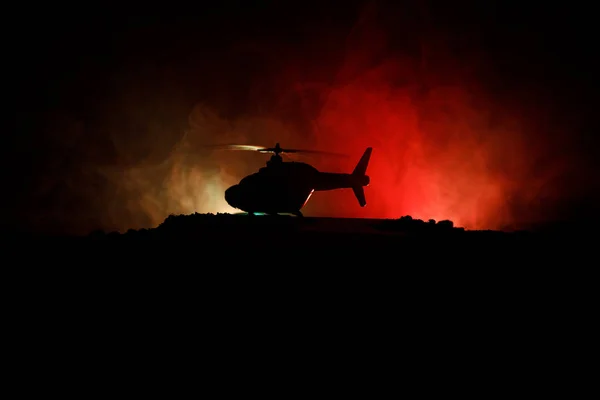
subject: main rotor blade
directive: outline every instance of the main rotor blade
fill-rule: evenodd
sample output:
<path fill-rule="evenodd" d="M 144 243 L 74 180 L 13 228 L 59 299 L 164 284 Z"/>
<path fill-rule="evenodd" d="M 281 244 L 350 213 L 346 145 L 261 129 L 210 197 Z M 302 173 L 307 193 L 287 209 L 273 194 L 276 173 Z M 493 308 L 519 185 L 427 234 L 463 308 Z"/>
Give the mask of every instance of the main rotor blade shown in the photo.
<path fill-rule="evenodd" d="M 263 152 L 268 149 L 263 146 L 244 145 L 232 144 L 225 144 L 223 145 L 213 145 L 203 146 L 205 147 L 220 150 L 225 150 L 246 151 L 250 151 Z"/>
<path fill-rule="evenodd" d="M 318 154 L 332 156 L 345 157 L 349 156 L 347 154 L 325 151 L 314 150 L 298 149 L 282 149 L 283 154 L 284 153 L 293 153 L 314 154 Z"/>
<path fill-rule="evenodd" d="M 218 150 L 250 151 L 253 151 L 261 153 L 277 153 L 275 152 L 291 154 L 293 153 L 312 154 L 318 154 L 331 156 L 344 157 L 348 157 L 348 155 L 344 154 L 326 151 L 315 150 L 297 149 L 290 149 L 270 147 L 258 146 L 250 145 L 228 144 L 221 145 L 208 145 L 202 147 Z"/>

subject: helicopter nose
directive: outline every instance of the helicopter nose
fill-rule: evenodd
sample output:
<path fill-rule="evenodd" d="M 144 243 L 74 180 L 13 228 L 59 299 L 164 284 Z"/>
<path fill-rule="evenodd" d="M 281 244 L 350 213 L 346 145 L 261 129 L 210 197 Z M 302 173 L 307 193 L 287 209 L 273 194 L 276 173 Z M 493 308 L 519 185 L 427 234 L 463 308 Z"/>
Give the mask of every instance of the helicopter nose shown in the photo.
<path fill-rule="evenodd" d="M 225 191 L 225 199 L 228 204 L 233 207 L 237 207 L 237 203 L 239 190 L 239 186 L 238 185 L 234 185 L 229 188 Z"/>

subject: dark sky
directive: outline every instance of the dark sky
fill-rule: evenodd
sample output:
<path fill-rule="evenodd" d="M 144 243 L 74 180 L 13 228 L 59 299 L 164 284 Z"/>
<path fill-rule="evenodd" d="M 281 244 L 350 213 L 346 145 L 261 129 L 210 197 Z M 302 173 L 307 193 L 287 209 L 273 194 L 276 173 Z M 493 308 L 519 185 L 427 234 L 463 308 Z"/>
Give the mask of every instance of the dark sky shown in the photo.
<path fill-rule="evenodd" d="M 456 208 L 463 196 L 474 197 L 466 188 L 453 192 L 454 205 L 432 205 L 427 210 L 414 208 L 418 198 L 397 203 L 385 197 L 383 188 L 374 188 L 373 201 L 382 213 L 371 210 L 369 216 L 396 216 L 420 212 L 459 217 L 478 226 L 584 217 L 595 210 L 597 181 L 596 96 L 598 64 L 593 36 L 594 14 L 587 3 L 527 4 L 520 2 L 344 1 L 222 1 L 215 5 L 172 6 L 126 5 L 44 6 L 34 12 L 22 5 L 7 13 L 3 22 L 4 84 L 8 108 L 3 137 L 4 223 L 53 232 L 85 232 L 96 228 L 124 230 L 154 225 L 171 212 L 220 211 L 222 190 L 229 184 L 258 168 L 264 160 L 244 157 L 242 162 L 225 155 L 215 161 L 194 146 L 201 142 L 246 141 L 286 141 L 296 145 L 335 145 L 345 134 L 315 134 L 314 121 L 343 129 L 339 108 L 333 109 L 330 102 L 338 89 L 374 79 L 372 70 L 390 88 L 406 88 L 422 127 L 425 119 L 439 121 L 431 105 L 432 93 L 470 93 L 478 107 L 465 108 L 465 102 L 448 104 L 454 121 L 468 113 L 485 114 L 487 130 L 496 119 L 517 121 L 522 148 L 493 153 L 490 139 L 476 147 L 489 156 L 483 165 L 496 172 L 478 176 L 498 190 L 507 218 L 492 222 L 490 207 L 482 208 L 477 219 Z M 445 154 L 456 153 L 459 144 L 466 150 L 466 139 L 449 139 L 422 128 L 430 139 L 416 139 L 426 155 L 446 142 Z M 307 210 L 315 215 L 330 214 L 335 202 L 347 200 L 337 195 L 318 201 Z M 382 141 L 374 132 L 361 140 L 348 136 L 345 150 L 360 154 L 367 140 Z M 507 173 L 509 158 L 534 161 Z M 197 134 L 183 137 L 196 117 L 202 120 Z M 423 167 L 413 175 L 429 180 L 436 174 Z M 552 186 L 532 194 L 522 195 L 533 185 Z M 195 154 L 174 153 L 182 143 Z M 381 182 L 401 182 L 399 173 Z M 423 189 L 423 196 L 431 199 L 434 188 Z M 279 128 L 278 134 L 256 132 Z"/>

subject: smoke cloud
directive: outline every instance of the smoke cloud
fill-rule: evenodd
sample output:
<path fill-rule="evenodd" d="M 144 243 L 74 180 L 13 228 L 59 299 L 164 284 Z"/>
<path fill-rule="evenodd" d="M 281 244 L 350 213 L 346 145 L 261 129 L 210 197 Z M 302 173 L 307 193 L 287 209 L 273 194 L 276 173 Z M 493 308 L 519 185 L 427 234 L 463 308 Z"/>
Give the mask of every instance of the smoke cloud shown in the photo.
<path fill-rule="evenodd" d="M 582 170 L 571 142 L 546 122 L 553 110 L 538 103 L 534 108 L 527 98 L 499 97 L 485 84 L 483 72 L 490 66 L 480 52 L 455 53 L 441 35 L 430 32 L 411 39 L 387 34 L 381 11 L 372 5 L 366 8 L 351 31 L 340 41 L 322 39 L 313 53 L 285 48 L 272 43 L 244 42 L 230 48 L 228 61 L 253 58 L 254 65 L 269 65 L 256 74 L 247 73 L 241 89 L 232 83 L 236 78 L 223 72 L 212 84 L 204 83 L 202 88 L 212 94 L 196 100 L 176 89 L 190 83 L 179 72 L 146 70 L 146 76 L 129 76 L 116 86 L 119 99 L 94 120 L 78 118 L 67 112 L 57 112 L 46 119 L 48 133 L 47 144 L 54 155 L 44 162 L 46 175 L 37 183 L 35 200 L 25 217 L 39 226 L 84 234 L 94 229 L 121 230 L 155 227 L 170 214 L 236 212 L 224 201 L 223 191 L 263 165 L 267 156 L 252 153 L 213 151 L 206 145 L 233 143 L 322 149 L 346 153 L 349 159 L 313 157 L 300 159 L 324 171 L 351 172 L 366 147 L 374 148 L 368 171 L 372 184 L 366 189 L 367 207 L 360 208 L 350 190 L 316 193 L 304 210 L 306 215 L 377 218 L 395 218 L 409 214 L 419 219 L 449 219 L 469 229 L 496 229 L 552 219 L 560 206 L 579 190 L 568 178 Z M 320 55 L 315 61 L 306 54 Z"/>

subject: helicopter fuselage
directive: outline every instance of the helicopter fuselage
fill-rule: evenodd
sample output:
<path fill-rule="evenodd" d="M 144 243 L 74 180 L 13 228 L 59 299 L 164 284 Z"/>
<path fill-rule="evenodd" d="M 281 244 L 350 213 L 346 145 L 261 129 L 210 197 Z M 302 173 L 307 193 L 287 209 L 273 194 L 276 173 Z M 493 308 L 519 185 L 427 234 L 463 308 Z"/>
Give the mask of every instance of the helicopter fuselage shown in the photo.
<path fill-rule="evenodd" d="M 279 161 L 262 168 L 256 173 L 246 176 L 239 183 L 225 190 L 225 199 L 230 206 L 249 213 L 265 213 L 269 214 L 288 213 L 301 215 L 300 211 L 306 204 L 314 191 L 323 191 L 347 188 L 352 188 L 361 206 L 365 204 L 363 187 L 369 184 L 370 178 L 365 174 L 371 151 L 369 147 L 352 174 L 343 173 L 321 172 L 309 164 L 298 162 L 287 162 Z"/>

